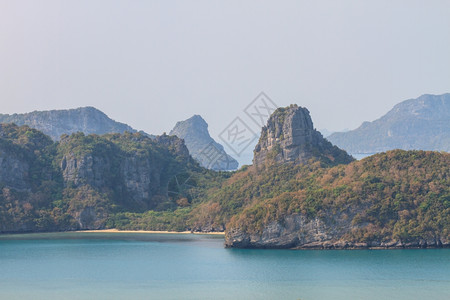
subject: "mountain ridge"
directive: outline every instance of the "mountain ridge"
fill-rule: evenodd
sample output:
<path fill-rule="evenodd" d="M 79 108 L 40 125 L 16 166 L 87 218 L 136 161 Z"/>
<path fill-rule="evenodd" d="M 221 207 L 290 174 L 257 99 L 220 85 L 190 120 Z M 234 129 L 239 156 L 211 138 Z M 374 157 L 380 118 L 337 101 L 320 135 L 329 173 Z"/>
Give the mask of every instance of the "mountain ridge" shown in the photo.
<path fill-rule="evenodd" d="M 371 122 L 363 122 L 357 129 L 346 132 L 336 133 L 331 134 L 327 139 L 341 148 L 346 150 L 351 153 L 373 153 L 396 149 L 411 150 L 415 150 L 450 151 L 450 93 L 439 95 L 425 94 L 417 98 L 406 100 L 395 105 L 391 110 L 381 117 Z"/>
<path fill-rule="evenodd" d="M 48 135 L 54 140 L 59 140 L 62 134 L 70 134 L 78 132 L 82 132 L 86 134 L 124 133 L 125 131 L 132 132 L 138 132 L 134 129 L 125 123 L 118 122 L 113 120 L 100 110 L 91 106 L 70 109 L 64 109 L 40 111 L 35 111 L 27 113 L 15 114 L 0 114 L 0 123 L 14 123 L 20 126 L 26 125 L 39 130 Z"/>

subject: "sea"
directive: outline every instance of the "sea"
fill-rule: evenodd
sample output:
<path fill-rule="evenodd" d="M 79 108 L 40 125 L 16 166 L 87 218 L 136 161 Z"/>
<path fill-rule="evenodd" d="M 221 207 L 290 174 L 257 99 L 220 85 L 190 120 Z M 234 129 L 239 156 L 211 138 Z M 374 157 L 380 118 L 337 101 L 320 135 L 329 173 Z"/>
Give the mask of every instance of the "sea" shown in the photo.
<path fill-rule="evenodd" d="M 366 250 L 274 250 L 224 249 L 224 237 L 220 235 L 184 234 L 67 232 L 11 235 L 0 235 L 0 299 L 146 299 L 299 299 L 303 300 L 322 299 L 450 299 L 450 249 Z"/>

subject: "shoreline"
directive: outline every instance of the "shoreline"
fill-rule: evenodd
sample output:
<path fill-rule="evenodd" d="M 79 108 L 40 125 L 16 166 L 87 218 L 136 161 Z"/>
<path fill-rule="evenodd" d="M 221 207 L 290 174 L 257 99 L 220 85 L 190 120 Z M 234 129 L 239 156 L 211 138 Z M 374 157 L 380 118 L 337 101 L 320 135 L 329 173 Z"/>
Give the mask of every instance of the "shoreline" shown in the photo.
<path fill-rule="evenodd" d="M 226 233 L 224 232 L 199 232 L 183 231 L 179 232 L 175 231 L 166 231 L 144 230 L 129 230 L 109 229 L 102 229 L 98 230 L 81 230 L 73 231 L 71 232 L 92 233 L 137 233 L 158 234 L 190 234 L 211 235 L 223 235 Z M 70 232 L 72 231 L 67 231 Z"/>

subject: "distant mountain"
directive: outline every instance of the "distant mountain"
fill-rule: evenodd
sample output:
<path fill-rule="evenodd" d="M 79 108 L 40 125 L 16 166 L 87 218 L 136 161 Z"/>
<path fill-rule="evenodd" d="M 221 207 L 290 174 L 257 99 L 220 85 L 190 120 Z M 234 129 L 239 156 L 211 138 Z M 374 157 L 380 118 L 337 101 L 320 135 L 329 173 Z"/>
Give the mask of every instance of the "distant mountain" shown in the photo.
<path fill-rule="evenodd" d="M 320 129 L 318 130 L 325 138 L 327 137 L 334 133 L 334 131 L 331 131 L 327 129 Z"/>
<path fill-rule="evenodd" d="M 178 122 L 172 130 L 169 135 L 175 135 L 183 139 L 192 157 L 198 161 L 204 167 L 215 170 L 233 170 L 237 169 L 239 164 L 236 160 L 226 153 L 222 145 L 216 142 L 210 135 L 208 129 L 208 125 L 202 117 L 198 115 L 194 115 L 194 116 L 186 120 Z"/>
<path fill-rule="evenodd" d="M 101 111 L 93 107 L 82 107 L 82 108 L 62 110 L 37 111 L 21 114 L 0 114 L 0 123 L 14 123 L 19 126 L 26 125 L 39 130 L 48 135 L 54 140 L 59 140 L 62 134 L 69 134 L 77 132 L 82 132 L 87 134 L 125 133 L 125 131 L 132 132 L 137 131 L 126 124 L 114 121 Z"/>
<path fill-rule="evenodd" d="M 412 99 L 404 101 L 398 104 L 384 116 L 372 122 L 364 122 L 358 129 L 343 133 L 334 133 L 327 138 L 329 141 L 351 153 L 370 153 L 381 152 L 394 149 L 415 150 L 421 150 L 450 151 L 450 93 L 440 95 L 423 95 L 416 99 Z"/>

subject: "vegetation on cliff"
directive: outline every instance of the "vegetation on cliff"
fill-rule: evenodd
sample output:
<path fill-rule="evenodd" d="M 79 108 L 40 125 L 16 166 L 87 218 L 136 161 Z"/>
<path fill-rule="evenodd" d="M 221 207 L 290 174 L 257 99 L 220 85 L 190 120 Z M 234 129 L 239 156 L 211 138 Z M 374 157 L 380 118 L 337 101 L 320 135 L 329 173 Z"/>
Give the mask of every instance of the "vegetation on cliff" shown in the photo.
<path fill-rule="evenodd" d="M 303 215 L 310 219 L 317 218 L 327 221 L 333 220 L 337 223 L 342 219 L 348 220 L 351 228 L 341 237 L 347 241 L 361 242 L 397 240 L 407 241 L 440 237 L 448 240 L 450 233 L 450 154 L 434 152 L 396 150 L 375 155 L 363 160 L 330 168 L 322 168 L 316 163 L 301 166 L 297 165 L 269 166 L 259 173 L 250 167 L 245 174 L 237 174 L 226 183 L 221 199 L 226 198 L 228 203 L 239 203 L 240 212 L 233 213 L 227 229 L 237 228 L 243 232 L 259 234 L 269 225 L 282 220 L 288 215 Z M 217 203 L 222 204 L 219 199 Z"/>
<path fill-rule="evenodd" d="M 190 156 L 182 140 L 164 135 L 153 139 L 139 133 L 110 134 L 99 136 L 80 133 L 62 136 L 61 141 L 55 143 L 47 136 L 36 130 L 29 127 L 3 124 L 0 128 L 0 231 L 4 232 L 91 229 L 104 228 L 108 226 L 120 227 L 126 224 L 137 224 L 140 228 L 181 230 L 180 222 L 170 221 L 162 221 L 160 214 L 172 220 L 190 210 L 192 206 L 208 189 L 202 185 L 211 186 L 216 182 L 220 182 L 221 174 L 203 169 Z M 185 177 L 192 178 L 187 182 L 178 183 Z M 157 222 L 148 222 L 153 216 Z M 211 180 L 212 173 L 216 179 Z"/>
<path fill-rule="evenodd" d="M 326 239 L 363 243 L 398 240 L 407 241 L 431 240 L 448 242 L 450 234 L 450 153 L 396 150 L 378 154 L 362 160 L 336 165 L 315 155 L 307 148 L 308 157 L 303 155 L 304 145 L 301 139 L 296 142 L 296 132 L 284 117 L 282 124 L 287 131 L 293 133 L 291 142 L 278 141 L 287 134 L 283 131 L 267 131 L 268 136 L 273 136 L 281 149 L 286 148 L 294 154 L 280 157 L 265 155 L 256 166 L 245 166 L 235 172 L 217 172 L 205 169 L 192 159 L 183 141 L 173 136 L 162 135 L 153 139 L 139 133 L 95 135 L 74 134 L 62 136 L 61 142 L 54 142 L 47 136 L 29 127 L 4 124 L 0 126 L 0 232 L 44 231 L 111 228 L 141 230 L 160 230 L 227 231 L 227 239 L 232 241 L 233 235 L 262 237 L 260 245 L 264 246 L 264 235 L 274 226 L 288 233 L 293 230 L 300 234 L 307 235 L 306 229 L 288 228 L 290 217 L 301 217 L 302 222 L 324 223 Z M 270 154 L 272 141 L 264 140 L 259 149 Z M 313 135 L 312 126 L 307 126 L 307 131 Z M 312 140 L 323 144 L 322 138 Z M 337 152 L 338 158 L 345 154 Z"/>

